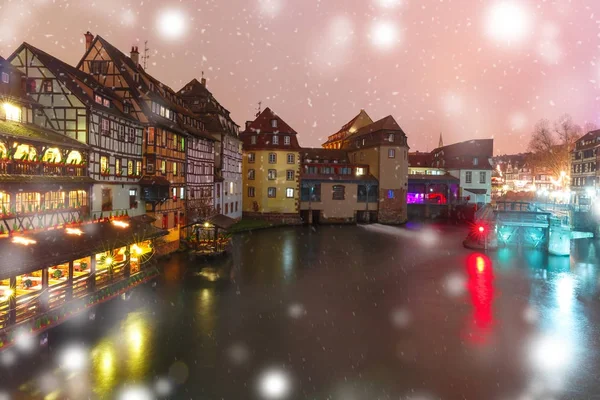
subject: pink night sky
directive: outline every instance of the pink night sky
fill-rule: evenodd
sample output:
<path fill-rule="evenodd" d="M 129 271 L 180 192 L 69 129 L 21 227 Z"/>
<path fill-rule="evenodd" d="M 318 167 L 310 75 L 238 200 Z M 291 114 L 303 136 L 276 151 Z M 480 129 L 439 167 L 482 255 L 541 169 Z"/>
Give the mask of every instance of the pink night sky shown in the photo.
<path fill-rule="evenodd" d="M 255 114 L 259 100 L 281 115 L 297 132 L 302 146 L 317 146 L 364 107 L 374 120 L 392 114 L 408 135 L 411 149 L 425 151 L 436 146 L 441 131 L 446 143 L 477 138 L 495 138 L 495 154 L 525 151 L 534 123 L 541 118 L 552 119 L 569 112 L 580 125 L 590 122 L 600 125 L 600 2 L 596 0 L 419 0 L 209 0 L 205 1 L 109 0 L 0 0 L 0 54 L 6 58 L 24 40 L 74 65 L 84 51 L 83 32 L 99 34 L 127 53 L 134 43 L 142 49 L 146 39 L 150 46 L 149 73 L 176 90 L 204 71 L 210 89 L 241 126 Z"/>

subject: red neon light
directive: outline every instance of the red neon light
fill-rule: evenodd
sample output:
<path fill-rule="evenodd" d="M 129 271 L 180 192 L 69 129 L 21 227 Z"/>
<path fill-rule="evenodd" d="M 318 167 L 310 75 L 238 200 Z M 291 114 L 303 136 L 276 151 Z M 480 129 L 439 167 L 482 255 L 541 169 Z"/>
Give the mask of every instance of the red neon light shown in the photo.
<path fill-rule="evenodd" d="M 479 232 L 482 233 L 486 230 L 485 229 L 483 226 L 479 226 L 478 229 Z"/>

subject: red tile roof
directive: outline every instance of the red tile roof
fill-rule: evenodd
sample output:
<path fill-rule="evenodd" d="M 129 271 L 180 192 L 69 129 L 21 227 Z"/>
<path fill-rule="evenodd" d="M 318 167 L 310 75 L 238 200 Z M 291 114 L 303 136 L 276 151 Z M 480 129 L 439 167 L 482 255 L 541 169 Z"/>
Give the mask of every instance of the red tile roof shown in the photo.
<path fill-rule="evenodd" d="M 245 130 L 239 134 L 242 141 L 244 149 L 253 149 L 257 150 L 262 149 L 295 150 L 299 150 L 300 148 L 296 135 L 298 133 L 290 127 L 283 119 L 273 112 L 270 108 L 266 108 L 254 121 L 248 122 Z M 285 146 L 284 142 L 284 136 L 290 136 L 290 144 Z M 277 127 L 273 129 L 271 120 L 277 120 Z M 273 144 L 273 137 L 278 135 L 278 144 Z M 252 137 L 256 137 L 256 143 L 252 145 Z"/>
<path fill-rule="evenodd" d="M 409 167 L 432 167 L 433 157 L 431 153 L 413 152 L 408 154 Z"/>

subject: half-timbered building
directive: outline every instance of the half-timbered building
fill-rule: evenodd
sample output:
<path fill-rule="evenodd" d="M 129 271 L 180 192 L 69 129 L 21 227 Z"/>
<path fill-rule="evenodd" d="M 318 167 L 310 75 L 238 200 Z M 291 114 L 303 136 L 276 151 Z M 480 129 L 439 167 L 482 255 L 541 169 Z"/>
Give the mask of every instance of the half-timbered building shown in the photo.
<path fill-rule="evenodd" d="M 137 47 L 132 47 L 129 57 L 98 35 L 94 37 L 89 31 L 86 35 L 86 51 L 77 68 L 94 76 L 102 85 L 115 91 L 130 108 L 130 114 L 144 125 L 143 148 L 143 158 L 142 199 L 146 201 L 146 210 L 157 218 L 157 225 L 170 231 L 165 240 L 173 246 L 179 241 L 179 226 L 185 222 L 186 215 L 185 211 L 192 212 L 188 206 L 212 208 L 212 197 L 214 158 L 214 139 L 204 132 L 202 122 L 184 107 L 183 101 L 173 90 L 150 75 L 139 64 L 139 53 Z M 185 204 L 187 199 L 200 200 Z"/>
<path fill-rule="evenodd" d="M 101 86 L 94 77 L 69 65 L 28 43 L 23 43 L 9 58 L 12 65 L 23 73 L 26 93 L 31 99 L 41 105 L 32 116 L 36 125 L 57 131 L 65 136 L 90 147 L 90 154 L 87 163 L 89 175 L 95 182 L 91 193 L 90 212 L 94 215 L 126 213 L 133 216 L 145 213 L 144 206 L 139 204 L 140 193 L 141 189 L 139 183 L 142 173 L 142 125 L 129 115 L 129 106 L 121 100 L 117 94 L 108 88 Z M 57 156 L 56 161 L 61 163 L 61 158 Z"/>
<path fill-rule="evenodd" d="M 195 78 L 184 86 L 178 93 L 184 101 L 188 109 L 201 118 L 207 131 L 216 139 L 215 146 L 215 178 L 214 201 L 216 211 L 232 218 L 239 219 L 242 215 L 242 192 L 243 188 L 242 175 L 242 145 L 239 139 L 239 127 L 232 119 L 228 110 L 220 104 L 206 86 L 206 80 L 203 76 L 200 82 Z"/>

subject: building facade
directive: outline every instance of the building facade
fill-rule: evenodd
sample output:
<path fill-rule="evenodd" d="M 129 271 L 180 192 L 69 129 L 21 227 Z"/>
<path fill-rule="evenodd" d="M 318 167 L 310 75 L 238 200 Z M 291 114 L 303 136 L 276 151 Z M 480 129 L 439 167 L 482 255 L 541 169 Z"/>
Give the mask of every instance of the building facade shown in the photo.
<path fill-rule="evenodd" d="M 600 130 L 589 132 L 575 142 L 574 148 L 571 152 L 571 188 L 574 197 L 573 199 L 576 204 L 587 206 L 591 205 L 597 197 L 600 186 L 600 171 L 598 167 L 600 160 Z"/>
<path fill-rule="evenodd" d="M 239 126 L 231 119 L 229 111 L 221 105 L 207 88 L 206 79 L 202 78 L 200 82 L 195 78 L 178 91 L 178 95 L 184 100 L 186 107 L 202 120 L 206 131 L 215 138 L 214 206 L 217 212 L 235 219 L 240 219 L 242 215 L 242 192 L 243 188 L 242 171 L 242 144 L 239 138 Z"/>
<path fill-rule="evenodd" d="M 321 146 L 327 149 L 341 149 L 344 141 L 347 137 L 355 133 L 359 129 L 363 127 L 373 123 L 373 121 L 363 108 L 353 119 L 348 122 L 337 132 L 332 135 L 329 135 L 327 141 Z"/>
<path fill-rule="evenodd" d="M 102 86 L 112 88 L 123 100 L 127 113 L 144 126 L 142 145 L 142 153 L 143 159 L 141 180 L 142 198 L 146 203 L 146 212 L 156 218 L 156 226 L 168 230 L 166 252 L 177 246 L 180 238 L 180 226 L 186 222 L 188 214 L 198 215 L 213 207 L 214 167 L 214 139 L 203 131 L 203 123 L 185 107 L 183 100 L 170 88 L 147 73 L 139 64 L 139 53 L 137 47 L 132 47 L 129 57 L 101 37 L 89 33 L 85 34 L 86 52 L 76 68 L 95 76 Z"/>
<path fill-rule="evenodd" d="M 142 170 L 142 125 L 124 112 L 125 105 L 112 90 L 99 84 L 93 76 L 87 74 L 24 42 L 9 58 L 11 64 L 23 74 L 27 95 L 40 106 L 33 115 L 33 121 L 36 125 L 57 131 L 65 136 L 89 146 L 89 158 L 86 162 L 90 177 L 95 181 L 92 191 L 89 206 L 92 215 L 126 213 L 132 216 L 145 214 L 144 203 L 140 204 L 140 181 Z M 54 159 L 56 163 L 69 163 L 73 161 L 57 153 Z"/>
<path fill-rule="evenodd" d="M 268 107 L 257 116 L 255 120 L 246 122 L 245 130 L 239 135 L 243 145 L 243 171 L 244 179 L 243 212 L 244 216 L 293 221 L 299 221 L 299 199 L 300 147 L 298 143 L 297 134 L 286 122 Z"/>
<path fill-rule="evenodd" d="M 365 164 L 369 166 L 369 171 L 378 181 L 378 196 L 379 200 L 378 213 L 378 221 L 382 223 L 397 224 L 405 222 L 407 218 L 408 160 L 408 154 L 409 148 L 406 135 L 391 115 L 358 129 L 344 140 L 341 148 L 348 152 L 350 162 L 356 164 Z"/>

